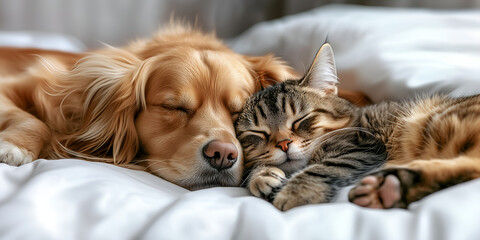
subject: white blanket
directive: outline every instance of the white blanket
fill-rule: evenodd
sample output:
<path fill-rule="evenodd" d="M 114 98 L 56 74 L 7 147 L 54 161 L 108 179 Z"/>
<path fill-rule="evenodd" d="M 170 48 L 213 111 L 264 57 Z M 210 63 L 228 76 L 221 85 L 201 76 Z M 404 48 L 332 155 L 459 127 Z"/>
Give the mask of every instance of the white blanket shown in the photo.
<path fill-rule="evenodd" d="M 478 239 L 480 232 L 478 225 L 480 218 L 480 180 L 468 182 L 434 194 L 411 206 L 409 210 L 374 210 L 357 207 L 345 201 L 345 191 L 335 203 L 300 207 L 284 213 L 277 210 L 267 202 L 251 196 L 243 188 L 215 188 L 191 192 L 149 174 L 101 163 L 95 163 L 78 160 L 39 160 L 17 168 L 0 163 L 0 239 L 209 239 L 367 239 L 429 239 L 433 240 L 448 239 Z"/>
<path fill-rule="evenodd" d="M 214 188 L 191 192 L 147 173 L 122 168 L 106 164 L 74 160 L 39 160 L 17 168 L 0 163 L 0 239 L 225 239 L 364 239 L 368 240 L 397 239 L 480 239 L 480 180 L 471 181 L 433 194 L 414 204 L 409 209 L 375 210 L 358 207 L 346 202 L 346 188 L 334 203 L 299 207 L 286 212 L 280 212 L 267 202 L 251 196 L 243 188 Z M 388 97 L 401 98 L 413 93 L 440 91 L 463 94 L 470 94 L 480 88 L 480 60 L 480 13 L 470 11 L 448 12 L 432 12 L 424 10 L 402 10 L 333 6 L 259 25 L 230 43 L 238 51 L 257 55 L 267 52 L 276 52 L 300 69 L 308 65 L 315 51 L 325 39 L 325 32 L 336 53 L 339 70 L 352 73 L 353 78 L 344 78 L 342 86 L 366 91 L 375 101 Z"/>

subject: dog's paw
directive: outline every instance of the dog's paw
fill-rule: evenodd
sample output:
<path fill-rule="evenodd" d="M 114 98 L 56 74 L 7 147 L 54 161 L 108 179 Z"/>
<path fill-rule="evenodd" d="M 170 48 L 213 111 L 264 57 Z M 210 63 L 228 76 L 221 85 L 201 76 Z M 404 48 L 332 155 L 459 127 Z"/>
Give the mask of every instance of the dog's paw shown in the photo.
<path fill-rule="evenodd" d="M 33 161 L 35 157 L 33 153 L 28 150 L 18 147 L 11 143 L 6 141 L 0 140 L 0 162 L 2 162 L 11 165 L 17 166 L 32 162 Z"/>
<path fill-rule="evenodd" d="M 408 204 L 403 196 L 406 194 L 405 189 L 408 189 L 412 185 L 419 173 L 413 171 L 408 169 L 400 169 L 386 169 L 365 177 L 352 189 L 350 191 L 348 195 L 350 202 L 363 207 L 384 209 L 393 208 L 405 208 Z"/>
<path fill-rule="evenodd" d="M 285 174 L 282 170 L 275 167 L 266 167 L 255 173 L 251 178 L 249 185 L 249 189 L 252 194 L 257 197 L 263 198 L 269 200 L 271 199 L 273 194 L 274 194 L 283 186 L 286 179 Z"/>

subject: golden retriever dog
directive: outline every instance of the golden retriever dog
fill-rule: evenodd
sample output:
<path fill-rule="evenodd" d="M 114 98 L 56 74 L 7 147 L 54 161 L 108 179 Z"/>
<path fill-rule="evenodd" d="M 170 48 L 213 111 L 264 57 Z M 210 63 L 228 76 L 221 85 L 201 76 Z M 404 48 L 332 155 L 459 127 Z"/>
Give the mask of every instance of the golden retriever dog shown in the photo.
<path fill-rule="evenodd" d="M 248 96 L 270 84 L 296 77 L 292 69 L 271 55 L 257 57 L 240 55 L 232 51 L 212 34 L 206 34 L 184 24 L 173 23 L 150 39 L 138 40 L 122 48 L 108 47 L 98 50 L 79 54 L 33 49 L 0 48 L 0 161 L 12 165 L 25 164 L 37 159 L 77 158 L 139 168 L 157 175 L 171 182 L 192 190 L 215 186 L 239 186 L 242 176 L 242 150 L 235 134 L 233 123 Z"/>
<path fill-rule="evenodd" d="M 258 57 L 244 56 L 233 52 L 212 34 L 206 34 L 184 24 L 173 23 L 150 39 L 136 41 L 122 48 L 110 47 L 80 54 L 31 49 L 0 48 L 0 161 L 12 165 L 21 165 L 39 158 L 54 159 L 70 157 L 111 163 L 124 166 L 136 165 L 169 181 L 189 189 L 196 189 L 214 186 L 239 186 L 242 174 L 242 150 L 235 136 L 233 122 L 248 96 L 265 86 L 293 77 L 293 72 L 287 65 L 270 55 Z"/>

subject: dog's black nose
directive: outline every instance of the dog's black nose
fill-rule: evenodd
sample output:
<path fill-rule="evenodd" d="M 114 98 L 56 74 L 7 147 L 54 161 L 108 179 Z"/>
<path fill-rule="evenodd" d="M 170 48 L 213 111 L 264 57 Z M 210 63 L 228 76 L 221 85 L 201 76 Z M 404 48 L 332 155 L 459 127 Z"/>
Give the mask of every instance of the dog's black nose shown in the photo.
<path fill-rule="evenodd" d="M 206 145 L 203 150 L 204 157 L 211 166 L 219 171 L 230 168 L 236 162 L 238 155 L 237 149 L 234 144 L 215 140 Z"/>

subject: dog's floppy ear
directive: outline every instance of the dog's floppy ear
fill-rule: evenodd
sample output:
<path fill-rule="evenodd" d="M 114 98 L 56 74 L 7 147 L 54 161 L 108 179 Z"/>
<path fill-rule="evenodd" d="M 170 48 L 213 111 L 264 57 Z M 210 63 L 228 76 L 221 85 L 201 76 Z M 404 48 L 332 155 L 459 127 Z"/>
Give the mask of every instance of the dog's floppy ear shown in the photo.
<path fill-rule="evenodd" d="M 146 106 L 144 93 L 146 84 L 150 71 L 148 61 L 142 61 L 126 51 L 114 48 L 110 48 L 103 52 L 91 54 L 80 60 L 72 71 L 65 73 L 60 86 L 63 91 L 67 93 L 64 102 L 65 108 L 76 104 L 69 102 L 69 94 L 79 94 L 83 102 L 80 109 L 82 122 L 78 129 L 57 139 L 59 144 L 55 150 L 61 156 L 70 156 L 93 160 L 109 161 L 118 164 L 127 163 L 135 157 L 139 147 L 139 141 L 134 122 L 136 113 Z M 81 105 L 77 101 L 76 105 Z"/>
<path fill-rule="evenodd" d="M 258 91 L 272 85 L 285 80 L 299 78 L 296 72 L 284 62 L 276 58 L 273 55 L 269 54 L 264 56 L 245 56 L 245 58 L 251 65 L 253 71 L 253 75 L 255 80 L 255 91 Z"/>

